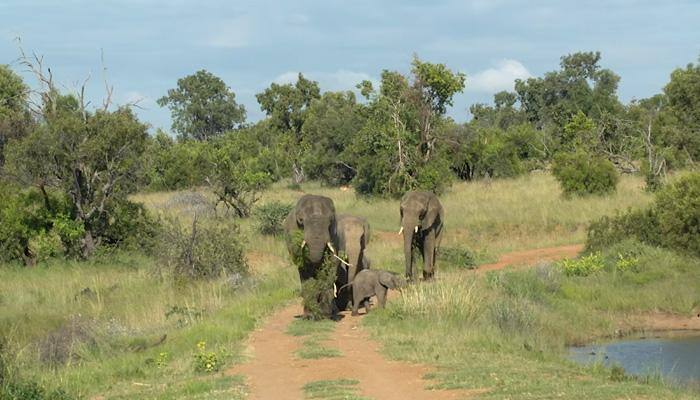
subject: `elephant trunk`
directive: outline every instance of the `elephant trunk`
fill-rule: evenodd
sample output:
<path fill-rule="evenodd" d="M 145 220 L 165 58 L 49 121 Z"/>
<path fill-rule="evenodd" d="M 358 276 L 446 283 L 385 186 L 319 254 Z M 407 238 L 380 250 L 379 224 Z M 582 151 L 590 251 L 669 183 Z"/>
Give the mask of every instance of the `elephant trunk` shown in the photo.
<path fill-rule="evenodd" d="M 404 220 L 402 223 L 402 232 L 404 240 L 405 270 L 406 275 L 409 279 L 413 279 L 414 272 L 413 271 L 413 256 L 412 247 L 414 236 L 416 233 L 416 228 L 418 227 L 418 223 Z"/>
<path fill-rule="evenodd" d="M 308 258 L 311 263 L 317 264 L 322 262 L 325 252 L 329 238 L 317 237 L 307 237 L 306 240 L 306 245 L 308 248 Z"/>
<path fill-rule="evenodd" d="M 356 274 L 359 270 L 361 262 L 361 257 L 362 255 L 360 243 L 353 243 L 355 242 L 346 244 L 346 252 L 350 266 L 348 266 L 348 282 L 352 282 Z"/>

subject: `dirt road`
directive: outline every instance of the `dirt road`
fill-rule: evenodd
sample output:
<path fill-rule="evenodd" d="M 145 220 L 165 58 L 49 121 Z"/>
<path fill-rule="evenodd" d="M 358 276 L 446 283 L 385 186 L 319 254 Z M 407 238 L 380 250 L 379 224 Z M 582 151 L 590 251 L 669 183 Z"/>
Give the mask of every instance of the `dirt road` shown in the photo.
<path fill-rule="evenodd" d="M 469 398 L 488 389 L 467 391 L 463 390 L 432 390 L 425 388 L 431 384 L 422 377 L 431 370 L 428 366 L 388 360 L 381 355 L 379 347 L 360 326 L 361 317 L 352 317 L 347 314 L 336 325 L 330 339 L 323 344 L 341 351 L 341 357 L 312 360 L 298 359 L 294 353 L 302 346 L 303 338 L 285 334 L 287 327 L 302 310 L 298 303 L 286 307 L 272 316 L 261 328 L 253 332 L 248 341 L 248 352 L 251 357 L 250 362 L 232 367 L 227 374 L 241 374 L 246 377 L 250 390 L 249 399 L 300 400 L 304 398 L 303 385 L 313 381 L 343 379 L 359 380 L 358 395 L 378 400 L 428 399 L 432 400 Z M 521 265 L 574 256 L 583 246 L 577 245 L 540 249 L 513 253 L 502 256 L 497 263 L 482 266 L 478 270 L 494 270 L 510 265 Z"/>

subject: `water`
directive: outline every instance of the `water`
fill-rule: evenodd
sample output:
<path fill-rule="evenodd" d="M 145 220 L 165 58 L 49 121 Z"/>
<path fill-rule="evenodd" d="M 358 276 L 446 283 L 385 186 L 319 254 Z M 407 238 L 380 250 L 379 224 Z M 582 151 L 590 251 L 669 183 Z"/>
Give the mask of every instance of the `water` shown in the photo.
<path fill-rule="evenodd" d="M 700 382 L 700 336 L 662 337 L 620 340 L 587 346 L 570 348 L 570 358 L 577 362 L 587 364 L 597 362 L 602 362 L 608 366 L 616 364 L 622 366 L 627 374 L 640 376 L 657 375 L 663 376 L 665 380 L 685 384 Z"/>

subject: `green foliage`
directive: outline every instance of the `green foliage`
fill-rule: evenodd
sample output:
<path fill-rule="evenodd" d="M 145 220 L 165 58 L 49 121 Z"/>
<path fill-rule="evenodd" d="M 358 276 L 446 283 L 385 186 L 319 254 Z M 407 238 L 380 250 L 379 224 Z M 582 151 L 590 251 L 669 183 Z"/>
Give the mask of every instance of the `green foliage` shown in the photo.
<path fill-rule="evenodd" d="M 700 156 L 700 117 L 700 62 L 688 64 L 685 69 L 681 68 L 674 70 L 671 74 L 669 83 L 664 87 L 663 91 L 668 101 L 668 119 L 669 125 L 665 132 L 664 139 L 669 145 L 678 150 L 678 157 L 682 160 L 682 164 L 699 160 Z"/>
<path fill-rule="evenodd" d="M 586 245 L 587 250 L 601 249 L 628 238 L 633 238 L 652 245 L 659 245 L 684 251 L 694 254 L 700 254 L 700 179 L 700 173 L 689 173 L 666 186 L 656 194 L 654 203 L 647 209 L 636 211 L 628 211 L 613 217 L 604 217 L 591 223 L 588 230 Z"/>
<path fill-rule="evenodd" d="M 223 203 L 228 210 L 232 210 L 238 218 L 249 217 L 253 206 L 259 199 L 260 194 L 272 181 L 272 176 L 268 169 L 270 156 L 261 145 L 249 136 L 235 132 L 231 132 L 213 143 L 207 150 L 207 159 L 212 168 L 206 179 L 217 199 L 218 203 Z"/>
<path fill-rule="evenodd" d="M 223 275 L 233 275 L 246 276 L 248 272 L 248 266 L 245 256 L 243 245 L 243 239 L 238 227 L 233 221 L 219 220 L 210 221 L 194 218 L 191 228 L 186 229 L 181 222 L 173 219 L 166 221 L 156 252 L 157 260 L 162 270 L 169 274 L 177 281 L 184 281 L 219 278 Z"/>
<path fill-rule="evenodd" d="M 488 177 L 497 178 L 515 177 L 526 171 L 522 161 L 531 157 L 529 148 L 532 139 L 525 136 L 531 134 L 531 128 L 520 126 L 510 127 L 507 131 L 503 131 L 498 128 L 485 128 L 477 125 L 473 127 L 466 127 L 455 134 L 454 143 L 456 143 L 451 152 L 452 168 L 462 180 L 470 180 Z"/>
<path fill-rule="evenodd" d="M 439 256 L 440 260 L 453 265 L 459 268 L 470 269 L 474 269 L 477 265 L 477 257 L 470 249 L 462 247 L 441 247 L 439 250 Z"/>
<path fill-rule="evenodd" d="M 422 62 L 416 58 L 413 63 L 412 81 L 397 72 L 383 70 L 379 92 L 367 92 L 371 97 L 366 109 L 368 121 L 357 135 L 349 150 L 355 162 L 357 173 L 352 183 L 359 194 L 399 197 L 410 189 L 421 189 L 440 193 L 451 185 L 451 171 L 443 139 L 447 124 L 444 114 L 454 95 L 464 88 L 464 75 L 450 71 L 442 64 L 434 64 Z"/>
<path fill-rule="evenodd" d="M 42 124 L 21 140 L 12 142 L 8 147 L 6 168 L 15 182 L 21 185 L 38 187 L 41 191 L 56 190 L 63 197 L 71 200 L 71 215 L 85 228 L 81 251 L 83 257 L 89 257 L 105 236 L 105 229 L 113 215 L 114 207 L 126 201 L 126 197 L 136 189 L 138 171 L 141 167 L 147 140 L 147 126 L 139 122 L 130 109 L 122 108 L 112 111 L 97 110 L 94 114 L 82 109 L 77 99 L 71 96 L 62 96 L 52 88 L 43 97 L 45 109 Z"/>
<path fill-rule="evenodd" d="M 604 269 L 605 267 L 604 261 L 600 252 L 596 252 L 576 259 L 565 259 L 559 262 L 558 265 L 567 276 L 581 276 L 583 277 L 588 276 Z"/>
<path fill-rule="evenodd" d="M 594 194 L 599 195 L 604 195 L 615 191 L 618 180 L 618 175 L 613 164 L 607 160 L 579 150 L 574 153 L 558 153 L 555 157 L 552 172 L 559 182 L 565 195 L 569 196 L 573 195 L 582 196 Z"/>
<path fill-rule="evenodd" d="M 144 174 L 144 182 L 151 190 L 174 190 L 202 186 L 211 168 L 206 156 L 207 143 L 196 141 L 184 141 L 176 142 L 165 133 L 159 130 L 154 137 L 149 139 L 148 148 L 144 156 L 146 162 Z"/>
<path fill-rule="evenodd" d="M 29 87 L 23 82 L 22 78 L 12 71 L 9 66 L 0 64 L 0 168 L 4 163 L 5 159 L 4 152 L 5 145 L 11 140 L 23 137 L 32 128 L 32 122 L 30 117 L 27 103 L 29 95 Z"/>
<path fill-rule="evenodd" d="M 181 139 L 190 139 L 205 141 L 231 130 L 243 123 L 245 119 L 245 107 L 236 103 L 234 93 L 222 80 L 206 70 L 202 70 L 178 80 L 176 89 L 169 89 L 167 95 L 156 100 L 161 107 L 167 106 L 171 111 L 173 119 L 172 129 L 177 133 Z"/>
<path fill-rule="evenodd" d="M 345 150 L 354 139 L 356 134 L 366 122 L 366 118 L 361 111 L 362 107 L 356 103 L 354 92 L 326 92 L 320 99 L 314 100 L 308 110 L 301 132 L 301 146 L 304 150 L 303 161 L 303 166 L 308 178 L 320 180 L 329 185 L 341 185 L 349 183 L 355 175 L 354 159 Z"/>
<path fill-rule="evenodd" d="M 253 214 L 257 222 L 257 231 L 264 235 L 271 235 L 275 236 L 280 235 L 284 232 L 284 228 L 283 223 L 289 212 L 293 209 L 293 205 L 288 203 L 282 203 L 277 201 L 273 201 L 257 207 L 256 208 Z"/>
<path fill-rule="evenodd" d="M 700 255 L 700 173 L 690 173 L 663 188 L 656 196 L 654 206 L 655 213 L 658 223 L 658 230 L 660 241 L 663 245 Z"/>
<path fill-rule="evenodd" d="M 222 361 L 220 356 L 215 352 L 207 350 L 206 346 L 206 342 L 200 340 L 197 344 L 197 351 L 194 355 L 194 365 L 195 371 L 200 372 L 210 373 L 217 372 L 221 369 L 222 365 Z"/>
<path fill-rule="evenodd" d="M 334 306 L 333 302 L 335 294 L 333 289 L 337 271 L 337 265 L 332 255 L 326 249 L 321 266 L 316 269 L 314 276 L 301 282 L 301 295 L 305 309 L 309 312 L 311 318 L 317 320 L 325 319 L 332 315 Z M 292 233 L 291 237 L 286 239 L 292 242 L 290 246 L 293 250 L 291 256 L 291 262 L 300 270 L 307 267 L 303 262 L 308 256 L 308 246 L 302 248 L 300 244 L 304 241 L 303 235 L 303 231 L 299 230 Z"/>

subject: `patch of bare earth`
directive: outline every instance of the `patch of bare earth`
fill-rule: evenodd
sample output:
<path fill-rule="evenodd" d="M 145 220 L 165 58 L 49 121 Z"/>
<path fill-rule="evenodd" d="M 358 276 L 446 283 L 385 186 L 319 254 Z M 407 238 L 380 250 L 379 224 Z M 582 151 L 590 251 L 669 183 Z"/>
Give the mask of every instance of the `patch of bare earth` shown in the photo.
<path fill-rule="evenodd" d="M 477 271 L 486 271 L 503 269 L 509 266 L 517 267 L 520 266 L 528 266 L 543 261 L 552 261 L 567 257 L 575 257 L 582 251 L 584 246 L 580 244 L 573 245 L 518 251 L 502 255 L 496 263 L 480 265 Z"/>
<path fill-rule="evenodd" d="M 330 339 L 323 343 L 329 347 L 341 350 L 342 356 L 333 358 L 305 360 L 295 357 L 295 351 L 301 347 L 302 338 L 289 335 L 285 333 L 287 327 L 302 310 L 300 305 L 295 304 L 286 307 L 271 317 L 263 327 L 253 332 L 248 342 L 248 354 L 251 358 L 247 363 L 233 367 L 227 374 L 245 374 L 250 392 L 249 399 L 280 399 L 299 400 L 304 398 L 301 386 L 307 383 L 320 380 L 355 379 L 359 381 L 359 394 L 378 400 L 428 399 L 432 400 L 465 398 L 471 394 L 466 391 L 430 390 L 425 387 L 430 383 L 422 377 L 431 370 L 427 366 L 396 361 L 387 360 L 379 353 L 379 346 L 360 326 L 361 317 L 352 317 L 347 313 L 343 313 L 344 318 L 338 322 Z"/>

